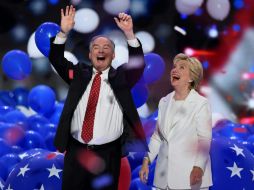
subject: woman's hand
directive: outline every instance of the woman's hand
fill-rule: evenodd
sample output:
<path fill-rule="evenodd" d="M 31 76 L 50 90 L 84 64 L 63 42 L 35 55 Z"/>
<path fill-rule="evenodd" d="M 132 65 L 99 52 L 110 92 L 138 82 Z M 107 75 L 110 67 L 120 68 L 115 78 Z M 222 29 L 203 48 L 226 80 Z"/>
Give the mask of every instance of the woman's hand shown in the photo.
<path fill-rule="evenodd" d="M 202 182 L 203 171 L 200 167 L 194 166 L 191 172 L 190 177 L 190 184 L 191 186 Z"/>
<path fill-rule="evenodd" d="M 142 166 L 139 172 L 139 175 L 140 179 L 143 183 L 147 183 L 148 176 L 149 172 L 149 160 L 145 159 L 144 158 Z"/>

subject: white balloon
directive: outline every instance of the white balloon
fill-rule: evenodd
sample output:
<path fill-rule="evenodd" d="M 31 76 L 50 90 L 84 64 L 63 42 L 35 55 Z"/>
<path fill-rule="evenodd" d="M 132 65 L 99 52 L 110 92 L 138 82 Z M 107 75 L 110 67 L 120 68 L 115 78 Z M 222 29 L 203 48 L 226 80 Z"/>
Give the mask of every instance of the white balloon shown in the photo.
<path fill-rule="evenodd" d="M 208 0 L 206 6 L 207 10 L 209 14 L 213 19 L 222 21 L 223 20 L 227 17 L 230 11 L 230 4 L 229 0 Z"/>
<path fill-rule="evenodd" d="M 155 41 L 153 36 L 149 33 L 145 31 L 140 31 L 136 33 L 135 36 L 141 41 L 142 45 L 142 46 L 144 53 L 152 52 L 154 49 L 155 45 Z"/>
<path fill-rule="evenodd" d="M 130 0 L 104 0 L 103 6 L 104 10 L 110 14 L 115 15 L 116 15 L 121 12 L 126 12 L 130 7 Z"/>
<path fill-rule="evenodd" d="M 28 55 L 32 58 L 41 58 L 45 56 L 39 51 L 39 50 L 36 45 L 35 40 L 35 31 L 30 37 L 28 41 L 27 48 Z"/>
<path fill-rule="evenodd" d="M 181 0 L 182 3 L 188 6 L 196 7 L 200 7 L 202 4 L 204 0 Z"/>
<path fill-rule="evenodd" d="M 78 60 L 75 55 L 74 56 L 71 52 L 65 51 L 64 52 L 64 57 L 69 61 L 73 63 L 73 65 L 76 65 L 78 62 Z"/>
<path fill-rule="evenodd" d="M 115 44 L 115 45 L 119 45 L 127 47 L 127 43 L 126 38 L 122 32 L 118 30 L 113 30 L 107 33 L 104 34 L 109 37 Z"/>
<path fill-rule="evenodd" d="M 93 10 L 88 8 L 85 8 L 77 10 L 75 16 L 74 21 L 75 19 L 75 24 L 73 29 L 78 32 L 83 33 L 89 33 L 95 30 L 99 24 L 99 18 L 98 13 Z"/>
<path fill-rule="evenodd" d="M 138 108 L 137 109 L 139 116 L 143 118 L 147 118 L 151 113 L 151 111 L 148 106 L 147 103 L 144 103 L 143 105 Z"/>
<path fill-rule="evenodd" d="M 32 115 L 35 115 L 36 113 L 34 110 L 29 107 L 28 109 L 27 107 L 20 105 L 16 106 L 16 108 L 20 111 L 26 116 L 28 117 Z"/>
<path fill-rule="evenodd" d="M 190 15 L 196 12 L 196 10 L 200 7 L 198 6 L 193 6 L 186 4 L 183 2 L 185 0 L 176 0 L 175 5 L 176 3 L 176 8 L 179 13 L 187 15 Z"/>
<path fill-rule="evenodd" d="M 117 45 L 115 48 L 115 57 L 112 63 L 112 67 L 116 69 L 116 68 L 125 63 L 127 63 L 129 58 L 128 49 L 124 46 Z"/>

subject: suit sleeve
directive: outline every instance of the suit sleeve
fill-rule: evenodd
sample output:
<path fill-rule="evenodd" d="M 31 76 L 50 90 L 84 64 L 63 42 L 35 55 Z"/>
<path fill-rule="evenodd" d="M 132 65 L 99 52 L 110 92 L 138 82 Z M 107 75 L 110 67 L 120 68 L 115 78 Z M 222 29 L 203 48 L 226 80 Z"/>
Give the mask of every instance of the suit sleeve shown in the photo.
<path fill-rule="evenodd" d="M 140 46 L 138 47 L 132 47 L 129 45 L 128 44 L 129 58 L 128 63 L 126 63 L 122 65 L 125 72 L 126 78 L 126 79 L 128 82 L 129 87 L 132 88 L 140 79 L 143 73 L 145 67 L 144 54 L 142 48 L 141 42 L 139 41 Z"/>
<path fill-rule="evenodd" d="M 161 136 L 159 131 L 159 127 L 161 119 L 160 107 L 159 105 L 158 118 L 156 125 L 156 128 L 152 136 L 151 137 L 149 144 L 149 150 L 150 150 L 147 154 L 151 163 L 153 162 L 158 154 L 160 147 L 161 143 L 162 139 L 161 141 Z"/>
<path fill-rule="evenodd" d="M 52 65 L 57 72 L 64 81 L 68 84 L 70 84 L 72 78 L 73 78 L 75 66 L 64 57 L 64 54 L 65 44 L 54 44 L 53 42 L 55 38 L 53 36 L 50 40 L 50 46 L 49 59 Z"/>
<path fill-rule="evenodd" d="M 199 167 L 204 171 L 207 161 L 209 157 L 210 148 L 212 136 L 212 116 L 210 106 L 208 102 L 209 101 L 205 101 L 197 112 L 197 113 L 195 116 L 195 120 L 196 128 L 198 139 L 198 150 L 195 161 L 194 166 L 198 166 Z"/>

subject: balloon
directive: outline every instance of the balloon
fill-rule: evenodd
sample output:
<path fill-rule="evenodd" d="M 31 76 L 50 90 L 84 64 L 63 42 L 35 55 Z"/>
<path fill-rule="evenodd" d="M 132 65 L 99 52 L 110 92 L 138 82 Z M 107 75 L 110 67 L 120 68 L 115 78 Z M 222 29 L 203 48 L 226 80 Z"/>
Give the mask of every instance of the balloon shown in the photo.
<path fill-rule="evenodd" d="M 46 136 L 48 132 L 46 127 L 45 126 L 46 124 L 50 124 L 49 123 L 48 119 L 47 119 L 41 115 L 35 114 L 37 115 L 33 115 L 28 118 L 27 121 L 29 128 L 29 130 L 32 130 L 37 132 L 43 137 L 45 137 Z"/>
<path fill-rule="evenodd" d="M 28 102 L 30 107 L 37 112 L 41 114 L 44 114 L 52 111 L 54 107 L 55 101 L 55 92 L 49 87 L 45 85 L 38 85 L 31 90 L 28 97 Z"/>
<path fill-rule="evenodd" d="M 5 106 L 0 106 L 0 115 L 4 115 L 9 112 L 14 110 L 14 108 L 13 107 Z"/>
<path fill-rule="evenodd" d="M 149 84 L 154 82 L 158 80 L 162 75 L 164 72 L 165 68 L 165 64 L 163 59 L 162 59 L 160 55 L 153 53 L 149 53 L 145 55 L 145 62 L 146 66 L 145 67 L 144 74 L 143 72 L 144 81 Z"/>
<path fill-rule="evenodd" d="M 14 166 L 18 163 L 19 163 L 21 159 L 20 159 L 18 155 L 13 153 L 8 153 L 10 154 L 7 154 L 3 156 L 0 158 L 0 162 L 4 163 L 6 168 L 7 168 L 7 172 L 10 173 Z"/>
<path fill-rule="evenodd" d="M 37 47 L 35 41 L 35 31 L 30 37 L 28 42 L 27 49 L 28 55 L 32 58 L 39 58 L 44 57 L 44 56 Z"/>
<path fill-rule="evenodd" d="M 247 139 L 246 141 L 248 142 L 247 148 L 254 156 L 254 135 L 250 135 Z"/>
<path fill-rule="evenodd" d="M 41 52 L 41 53 L 47 57 L 48 57 L 50 49 L 50 38 L 56 36 L 56 35 L 60 30 L 60 26 L 55 23 L 50 22 L 46 22 L 42 24 L 36 29 L 35 36 L 35 41 L 36 45 Z"/>
<path fill-rule="evenodd" d="M 152 190 L 152 187 L 147 185 L 140 181 L 140 178 L 138 178 L 134 179 L 131 183 L 130 190 Z"/>
<path fill-rule="evenodd" d="M 8 176 L 8 172 L 7 168 L 5 164 L 0 162 L 0 169 L 1 167 L 0 172 L 0 183 L 2 182 L 1 178 L 2 179 L 5 181 Z"/>
<path fill-rule="evenodd" d="M 213 185 L 210 189 L 213 190 L 217 190 L 222 188 L 225 189 L 235 190 L 244 189 L 253 189 L 253 173 L 249 172 L 253 169 L 254 162 L 254 158 L 252 154 L 242 145 L 228 139 L 220 137 L 212 140 L 211 149 L 210 153 L 211 155 Z"/>
<path fill-rule="evenodd" d="M 131 172 L 130 165 L 127 158 L 125 157 L 121 159 L 121 164 L 119 180 L 118 186 L 118 190 L 129 190 L 131 178 Z"/>
<path fill-rule="evenodd" d="M 11 189 L 18 190 L 22 190 L 26 189 L 28 190 L 32 190 L 36 189 L 61 190 L 62 174 L 63 164 L 63 160 L 64 156 L 61 154 L 53 152 L 41 154 L 40 153 L 33 157 L 28 158 L 23 160 L 15 166 L 13 170 L 8 177 L 6 181 L 6 187 L 10 187 Z"/>
<path fill-rule="evenodd" d="M 135 35 L 141 42 L 144 53 L 147 53 L 153 51 L 155 46 L 155 41 L 153 36 L 149 33 L 145 31 L 140 31 L 135 34 Z"/>
<path fill-rule="evenodd" d="M 4 121 L 9 123 L 13 123 L 26 122 L 26 118 L 27 119 L 25 115 L 21 112 L 18 110 L 15 110 L 11 111 L 5 114 Z"/>
<path fill-rule="evenodd" d="M 11 147 L 12 151 L 10 152 L 17 154 L 21 154 L 19 153 L 23 152 L 23 149 L 20 147 L 16 145 L 15 145 Z"/>
<path fill-rule="evenodd" d="M 0 138 L 3 138 L 8 145 L 16 145 L 24 136 L 24 131 L 22 127 L 18 125 L 14 124 L 14 125 L 12 124 L 8 124 L 10 125 L 0 126 L 1 127 L 0 132 Z"/>
<path fill-rule="evenodd" d="M 200 6 L 192 5 L 192 3 L 187 3 L 186 0 L 176 0 L 175 4 L 176 8 L 177 11 L 182 14 L 186 15 L 190 15 L 196 12 L 196 11 L 199 7 Z M 188 1 L 191 2 L 193 1 Z"/>
<path fill-rule="evenodd" d="M 217 20 L 219 20 L 221 21 L 225 19 L 228 15 L 230 11 L 230 4 L 229 0 L 208 0 L 206 6 L 208 12 L 211 17 Z"/>
<path fill-rule="evenodd" d="M 204 0 L 190 0 L 192 1 L 186 0 L 181 0 L 182 3 L 186 5 L 196 7 L 200 7 L 202 4 Z"/>
<path fill-rule="evenodd" d="M 43 155 L 50 153 L 50 151 L 45 149 L 39 148 L 32 148 L 34 149 L 30 149 L 19 154 L 19 156 L 21 159 L 22 160 L 31 159 L 33 157 L 40 155 L 40 156 Z"/>
<path fill-rule="evenodd" d="M 4 106 L 8 106 L 15 107 L 16 105 L 16 103 L 13 97 L 14 96 L 12 92 L 8 91 L 0 91 L 0 99 Z"/>
<path fill-rule="evenodd" d="M 150 165 L 149 166 L 149 172 L 147 181 L 146 185 L 151 186 L 153 185 L 154 175 L 156 163 L 156 161 L 155 161 Z M 142 166 L 143 165 L 141 165 L 137 167 L 133 170 L 132 175 L 132 179 L 139 178 L 139 172 Z"/>
<path fill-rule="evenodd" d="M 116 0 L 104 0 L 103 6 L 104 10 L 110 14 L 115 15 L 116 15 L 121 12 L 126 12 L 130 7 L 130 0 L 120 0 L 122 1 Z"/>
<path fill-rule="evenodd" d="M 75 56 L 75 54 L 74 56 L 71 52 L 65 51 L 64 52 L 64 56 L 67 60 L 71 62 L 75 65 L 78 64 L 78 60 Z"/>
<path fill-rule="evenodd" d="M 56 124 L 58 124 L 60 118 L 64 105 L 64 104 L 59 102 L 59 103 L 56 104 L 54 108 L 53 112 L 50 117 L 49 119 L 51 123 Z"/>
<path fill-rule="evenodd" d="M 29 76 L 32 70 L 32 63 L 28 55 L 24 52 L 20 50 L 11 50 L 5 54 L 2 60 L 2 67 L 5 74 L 10 78 L 16 80 L 22 80 L 28 76 Z"/>
<path fill-rule="evenodd" d="M 11 152 L 11 148 L 4 139 L 0 138 L 0 148 L 1 146 L 0 151 L 0 157 L 6 154 Z"/>
<path fill-rule="evenodd" d="M 17 88 L 13 90 L 14 98 L 17 104 L 18 105 L 22 105 L 28 107 L 28 98 L 29 90 L 25 88 L 20 87 L 18 88 Z"/>
<path fill-rule="evenodd" d="M 20 143 L 16 144 L 18 145 L 26 150 L 28 149 L 37 148 L 45 148 L 45 144 L 43 139 L 41 135 L 37 132 L 30 130 L 28 131 L 26 131 L 24 136 Z"/>
<path fill-rule="evenodd" d="M 55 148 L 54 143 L 55 133 L 51 133 L 53 132 L 49 133 L 48 134 L 45 139 L 45 143 L 48 150 L 52 151 L 56 151 L 56 146 Z"/>
<path fill-rule="evenodd" d="M 118 44 L 115 48 L 115 57 L 112 63 L 112 65 L 115 69 L 123 64 L 128 62 L 129 56 L 127 47 L 119 45 Z"/>
<path fill-rule="evenodd" d="M 89 33 L 96 29 L 99 23 L 99 18 L 98 14 L 94 10 L 87 8 L 84 8 L 77 10 L 75 16 L 74 21 L 75 19 L 75 24 L 73 29 L 78 32 L 83 33 Z"/>
<path fill-rule="evenodd" d="M 221 135 L 225 137 L 227 137 L 233 140 L 242 140 L 246 139 L 249 135 L 250 134 L 247 127 L 245 125 L 241 125 L 231 122 L 220 122 L 214 127 L 214 131 L 216 131 Z"/>
<path fill-rule="evenodd" d="M 148 97 L 148 90 L 145 84 L 139 83 L 137 83 L 132 89 L 131 91 L 134 102 L 137 108 L 141 106 L 147 101 Z"/>
<path fill-rule="evenodd" d="M 129 161 L 130 165 L 132 171 L 136 168 L 141 165 L 145 154 L 144 152 L 132 152 L 130 153 L 129 153 L 128 157 L 127 157 Z"/>

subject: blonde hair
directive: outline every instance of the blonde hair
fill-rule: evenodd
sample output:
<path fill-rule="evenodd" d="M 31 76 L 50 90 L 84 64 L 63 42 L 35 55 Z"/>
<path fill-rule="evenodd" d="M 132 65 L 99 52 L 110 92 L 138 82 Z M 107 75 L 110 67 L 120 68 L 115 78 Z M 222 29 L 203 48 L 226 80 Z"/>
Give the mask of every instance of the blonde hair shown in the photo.
<path fill-rule="evenodd" d="M 197 90 L 198 87 L 203 77 L 203 69 L 202 65 L 199 60 L 195 57 L 190 57 L 185 54 L 181 53 L 175 56 L 173 62 L 174 64 L 182 60 L 185 61 L 187 61 L 189 67 L 191 80 L 193 80 L 190 85 L 191 89 L 193 89 Z"/>

